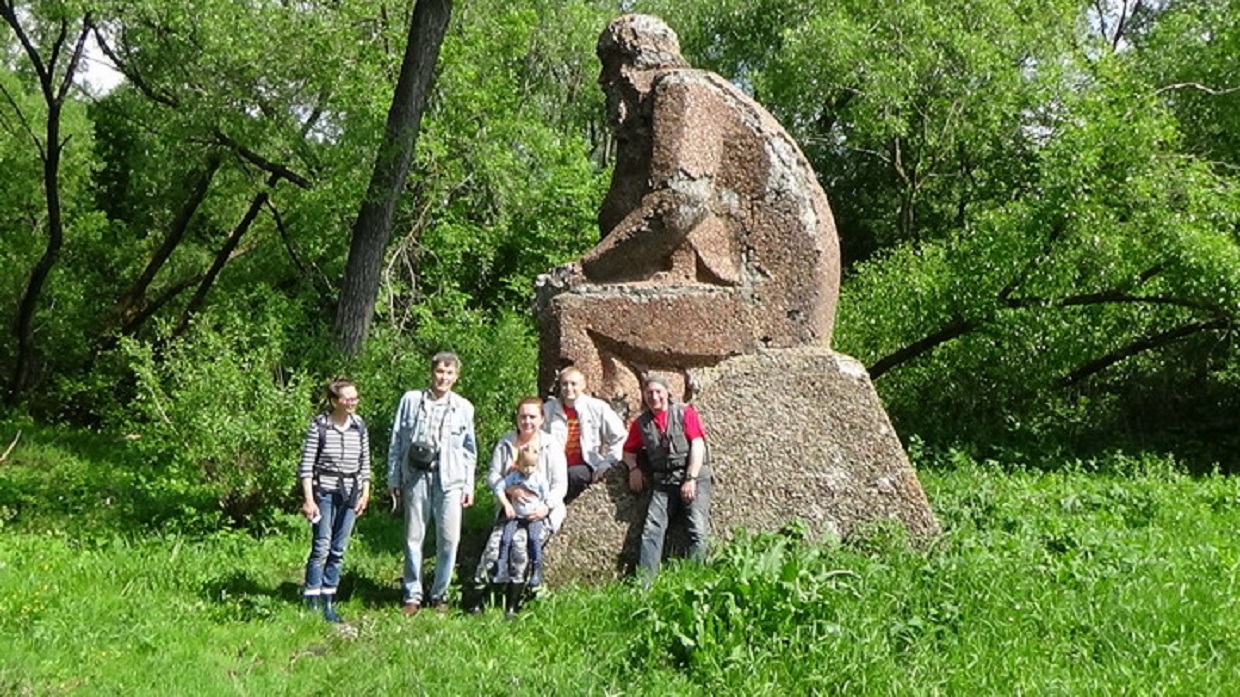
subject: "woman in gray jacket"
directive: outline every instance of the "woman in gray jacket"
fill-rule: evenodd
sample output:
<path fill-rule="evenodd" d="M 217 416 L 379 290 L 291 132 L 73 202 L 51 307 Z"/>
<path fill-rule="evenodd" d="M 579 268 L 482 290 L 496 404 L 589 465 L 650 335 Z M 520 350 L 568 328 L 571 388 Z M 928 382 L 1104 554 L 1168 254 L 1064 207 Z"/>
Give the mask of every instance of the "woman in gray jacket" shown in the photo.
<path fill-rule="evenodd" d="M 549 483 L 549 490 L 542 505 L 535 505 L 528 518 L 544 520 L 546 524 L 541 526 L 544 538 L 537 543 L 544 545 L 563 523 L 566 513 L 564 498 L 568 487 L 563 442 L 543 429 L 542 401 L 535 397 L 526 397 L 518 403 L 515 415 L 515 429 L 504 436 L 494 448 L 487 477 L 488 488 L 492 489 L 502 481 L 514 465 L 518 451 L 524 448 L 535 450 L 538 454 L 538 472 Z M 495 570 L 497 575 L 493 578 L 490 572 L 498 563 L 503 528 L 496 525 L 489 537 L 475 574 L 475 591 L 494 581 L 507 584 L 506 597 L 509 612 L 515 612 L 524 592 L 528 562 L 526 529 L 518 529 L 514 534 L 508 568 Z M 526 495 L 519 488 L 507 491 L 508 497 L 520 497 Z M 468 609 L 475 610 L 481 606 L 480 592 Z"/>

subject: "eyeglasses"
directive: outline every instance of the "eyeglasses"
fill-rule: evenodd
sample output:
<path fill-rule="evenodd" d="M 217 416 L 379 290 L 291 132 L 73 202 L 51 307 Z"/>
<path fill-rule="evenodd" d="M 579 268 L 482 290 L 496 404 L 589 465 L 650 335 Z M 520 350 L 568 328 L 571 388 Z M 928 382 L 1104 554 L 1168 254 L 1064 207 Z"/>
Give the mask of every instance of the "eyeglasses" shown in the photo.
<path fill-rule="evenodd" d="M 344 397 L 340 397 L 335 400 L 343 403 L 350 404 L 356 403 L 360 401 L 360 397 L 350 397 L 346 398 Z"/>

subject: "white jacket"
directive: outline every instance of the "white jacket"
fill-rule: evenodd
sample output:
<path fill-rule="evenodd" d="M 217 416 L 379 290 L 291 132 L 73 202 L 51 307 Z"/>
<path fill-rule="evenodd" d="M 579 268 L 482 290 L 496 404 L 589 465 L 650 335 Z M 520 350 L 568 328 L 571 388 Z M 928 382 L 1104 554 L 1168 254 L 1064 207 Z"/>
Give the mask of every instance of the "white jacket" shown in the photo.
<path fill-rule="evenodd" d="M 627 430 L 620 418 L 607 403 L 600 399 L 581 394 L 575 404 L 580 426 L 580 444 L 583 456 L 595 479 L 604 471 L 622 459 L 622 448 L 627 436 Z M 545 401 L 543 409 L 544 417 L 543 429 L 555 436 L 562 442 L 567 442 L 568 423 L 562 403 L 556 397 Z"/>

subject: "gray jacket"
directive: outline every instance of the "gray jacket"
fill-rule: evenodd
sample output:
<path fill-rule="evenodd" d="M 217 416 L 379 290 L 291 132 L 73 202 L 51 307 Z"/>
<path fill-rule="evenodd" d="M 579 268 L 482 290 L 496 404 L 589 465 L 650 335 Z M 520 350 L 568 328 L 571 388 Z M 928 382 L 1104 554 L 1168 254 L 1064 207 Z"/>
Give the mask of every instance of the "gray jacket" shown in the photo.
<path fill-rule="evenodd" d="M 425 438 L 429 435 L 438 443 L 440 452 L 438 464 L 442 491 L 462 489 L 470 492 L 474 490 L 477 457 L 473 404 L 454 392 L 447 393 L 448 411 L 441 424 L 425 424 L 427 411 L 422 409 L 422 401 L 427 395 L 427 389 L 405 392 L 399 403 L 394 420 L 387 459 L 387 483 L 389 488 L 405 487 L 415 472 L 405 463 L 409 445 L 417 438 Z M 438 428 L 439 432 L 433 435 L 428 433 L 431 428 Z"/>
<path fill-rule="evenodd" d="M 550 489 L 546 497 L 545 501 L 550 510 L 547 520 L 550 527 L 553 532 L 558 530 L 566 517 L 566 508 L 564 498 L 567 492 L 567 472 L 562 441 L 552 435 L 544 434 L 544 440 L 548 441 L 541 450 L 538 471 L 548 481 Z M 502 482 L 515 458 L 516 452 L 516 432 L 512 431 L 505 435 L 496 446 L 493 452 L 487 479 L 488 488 L 493 489 Z"/>

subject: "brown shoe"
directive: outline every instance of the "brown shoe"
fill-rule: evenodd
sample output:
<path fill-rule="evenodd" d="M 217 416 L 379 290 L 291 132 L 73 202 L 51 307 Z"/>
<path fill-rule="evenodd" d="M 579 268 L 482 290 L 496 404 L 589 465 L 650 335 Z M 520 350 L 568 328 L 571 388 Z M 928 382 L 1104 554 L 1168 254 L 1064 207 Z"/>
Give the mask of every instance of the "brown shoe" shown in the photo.
<path fill-rule="evenodd" d="M 428 606 L 436 611 L 438 614 L 443 615 L 447 614 L 450 610 L 448 603 L 443 599 L 432 599 Z"/>
<path fill-rule="evenodd" d="M 419 603 L 410 601 L 404 604 L 401 611 L 406 616 L 412 616 L 418 613 L 421 608 Z"/>

